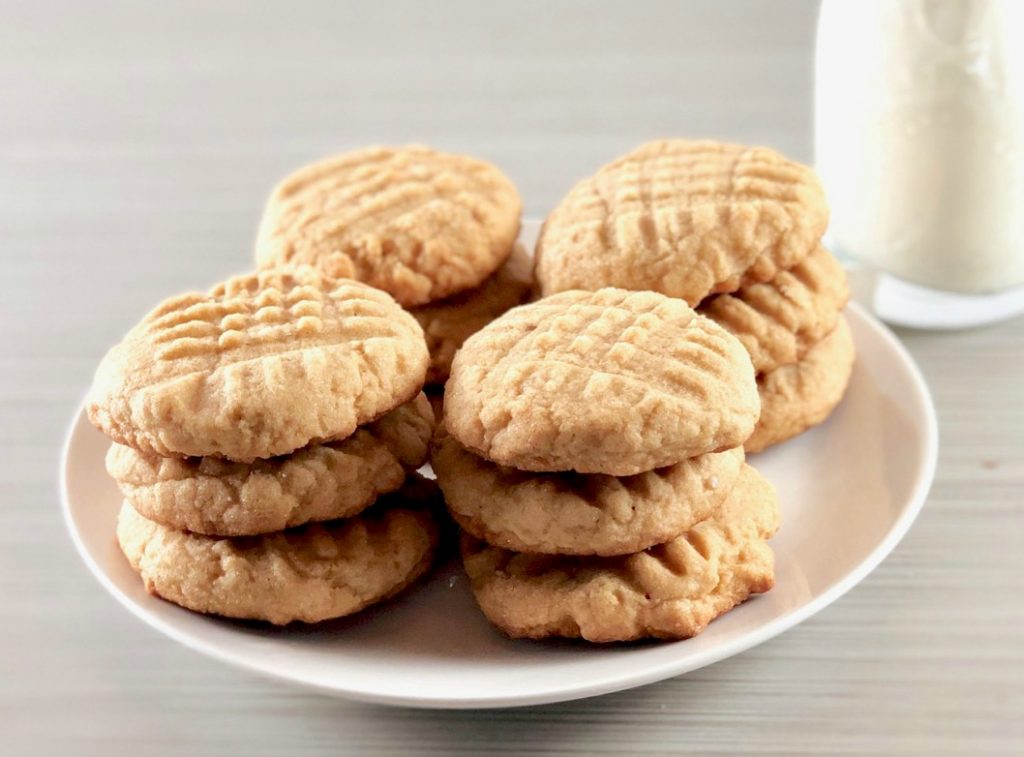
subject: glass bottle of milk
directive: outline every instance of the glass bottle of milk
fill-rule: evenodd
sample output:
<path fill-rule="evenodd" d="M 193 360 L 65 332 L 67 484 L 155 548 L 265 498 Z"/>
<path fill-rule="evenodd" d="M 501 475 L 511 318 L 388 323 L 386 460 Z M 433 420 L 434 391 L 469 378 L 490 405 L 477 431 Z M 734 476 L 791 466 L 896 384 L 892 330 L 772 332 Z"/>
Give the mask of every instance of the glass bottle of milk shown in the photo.
<path fill-rule="evenodd" d="M 815 158 L 832 210 L 828 239 L 837 253 L 859 260 L 871 274 L 873 304 L 883 318 L 916 326 L 965 326 L 1003 317 L 1024 307 L 1024 0 L 823 0 L 819 20 L 816 55 Z"/>

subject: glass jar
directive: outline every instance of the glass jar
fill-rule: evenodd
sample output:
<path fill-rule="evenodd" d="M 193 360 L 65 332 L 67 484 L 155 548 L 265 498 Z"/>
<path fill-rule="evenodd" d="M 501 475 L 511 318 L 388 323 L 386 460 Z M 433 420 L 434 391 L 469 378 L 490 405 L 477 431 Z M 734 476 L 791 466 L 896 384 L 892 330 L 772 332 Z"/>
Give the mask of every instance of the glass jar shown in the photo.
<path fill-rule="evenodd" d="M 900 279 L 934 290 L 973 294 L 998 292 L 1024 284 L 1024 1 L 1007 0 L 823 0 L 819 19 L 816 55 L 815 116 L 815 157 L 832 209 L 828 239 L 836 251 Z"/>

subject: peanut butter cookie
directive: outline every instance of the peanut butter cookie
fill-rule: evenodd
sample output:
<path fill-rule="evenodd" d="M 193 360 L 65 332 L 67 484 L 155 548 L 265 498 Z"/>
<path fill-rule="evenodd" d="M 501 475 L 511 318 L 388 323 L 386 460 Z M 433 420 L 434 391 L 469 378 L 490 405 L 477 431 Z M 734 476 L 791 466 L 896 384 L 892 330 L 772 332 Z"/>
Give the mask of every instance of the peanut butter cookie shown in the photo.
<path fill-rule="evenodd" d="M 461 155 L 444 154 L 420 145 L 399 148 L 373 147 L 321 160 L 296 171 L 277 186 L 268 201 L 258 234 L 256 253 L 259 268 L 291 264 L 314 264 L 330 276 L 354 278 L 391 293 L 402 306 L 417 306 L 479 285 L 508 258 L 519 230 L 521 202 L 513 183 L 493 165 Z"/>
<path fill-rule="evenodd" d="M 106 457 L 106 469 L 117 482 L 126 500 L 144 517 L 168 527 L 206 535 L 239 536 L 274 532 L 306 523 L 354 516 L 372 504 L 379 496 L 396 490 L 405 482 L 407 472 L 424 464 L 433 430 L 433 414 L 427 399 L 421 392 L 417 399 L 358 429 L 353 435 L 341 441 L 305 447 L 289 455 L 245 464 L 210 457 L 179 459 L 145 454 L 124 445 L 113 444 Z"/>
<path fill-rule="evenodd" d="M 390 496 L 392 507 L 370 511 L 356 517 L 259 536 L 219 538 L 178 531 L 146 519 L 125 502 L 119 516 L 117 534 L 120 547 L 149 592 L 193 611 L 229 617 L 262 620 L 279 626 L 297 621 L 311 623 L 351 614 L 401 591 L 430 569 L 438 540 L 438 525 L 429 509 L 404 507 L 401 492 Z"/>
<path fill-rule="evenodd" d="M 153 310 L 108 353 L 99 366 L 86 404 L 90 420 L 116 442 L 162 456 L 218 456 L 244 462 L 285 454 L 315 442 L 347 437 L 359 426 L 412 399 L 421 390 L 429 359 L 421 328 L 389 295 L 357 281 L 328 279 L 309 266 L 231 278 L 206 294 L 192 293 L 170 298 Z"/>
<path fill-rule="evenodd" d="M 464 565 L 480 607 L 491 622 L 511 637 L 578 637 L 595 642 L 625 641 L 648 637 L 683 639 L 698 634 L 714 619 L 755 594 L 770 590 L 774 583 L 774 555 L 765 542 L 778 527 L 778 504 L 774 488 L 750 466 L 744 466 L 738 481 L 719 512 L 675 540 L 632 555 L 617 557 L 573 557 L 513 553 L 464 536 L 462 544 Z"/>
<path fill-rule="evenodd" d="M 530 298 L 532 287 L 532 262 L 521 246 L 517 246 L 503 266 L 479 287 L 410 310 L 423 329 L 431 356 L 431 363 L 427 375 L 427 384 L 443 385 L 448 377 L 454 355 L 468 337 L 514 306 L 524 303 Z"/>
<path fill-rule="evenodd" d="M 758 384 L 762 407 L 762 413 L 754 432 L 744 445 L 748 452 L 756 452 L 791 438 L 824 421 L 841 401 L 850 378 L 855 356 L 855 348 L 851 332 L 845 319 L 841 317 L 835 329 L 822 340 L 812 347 L 799 362 L 782 366 L 759 377 Z"/>
<path fill-rule="evenodd" d="M 717 295 L 702 303 L 697 311 L 715 321 L 739 338 L 750 354 L 756 372 L 762 373 L 799 360 L 814 345 L 834 329 L 849 295 L 845 272 L 837 260 L 821 246 L 791 269 L 780 272 L 768 282 L 745 285 L 734 293 Z"/>
<path fill-rule="evenodd" d="M 828 218 L 822 186 L 812 170 L 768 148 L 676 139 L 646 143 L 578 183 L 547 218 L 537 246 L 536 275 L 543 295 L 574 289 L 595 290 L 608 285 L 633 290 L 651 290 L 681 298 L 694 305 L 712 293 L 735 290 L 743 281 L 763 281 L 772 278 L 778 270 L 792 267 L 814 249 L 826 227 Z"/>
<path fill-rule="evenodd" d="M 673 539 L 717 511 L 738 478 L 744 459 L 743 448 L 701 455 L 664 468 L 621 478 L 599 474 L 555 473 L 528 473 L 500 466 L 473 455 L 440 428 L 430 458 L 450 513 L 465 531 L 493 545 L 516 551 L 552 554 L 617 555 L 633 553 Z"/>
<path fill-rule="evenodd" d="M 472 452 L 499 464 L 532 471 L 568 471 L 626 476 L 679 462 L 686 458 L 741 445 L 753 429 L 760 409 L 751 361 L 739 341 L 715 323 L 698 315 L 682 301 L 651 292 L 632 292 L 610 288 L 594 292 L 566 292 L 512 310 L 469 338 L 455 357 L 445 395 L 445 422 L 449 433 Z"/>

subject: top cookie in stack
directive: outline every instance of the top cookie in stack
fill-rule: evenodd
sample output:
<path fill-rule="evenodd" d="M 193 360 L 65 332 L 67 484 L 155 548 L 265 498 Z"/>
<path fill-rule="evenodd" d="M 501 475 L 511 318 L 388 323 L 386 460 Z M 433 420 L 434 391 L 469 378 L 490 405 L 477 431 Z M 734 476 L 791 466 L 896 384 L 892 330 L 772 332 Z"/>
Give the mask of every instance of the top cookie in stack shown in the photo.
<path fill-rule="evenodd" d="M 717 615 L 772 584 L 771 553 L 762 543 L 775 531 L 778 515 L 774 491 L 743 460 L 742 446 L 758 416 L 758 397 L 750 361 L 737 339 L 680 301 L 651 292 L 638 293 L 609 288 L 593 293 L 568 291 L 510 311 L 470 338 L 456 356 L 446 391 L 444 427 L 436 438 L 431 460 L 451 513 L 468 534 L 463 540 L 463 558 L 479 603 L 490 620 L 512 636 L 580 636 L 597 642 L 655 636 L 679 638 L 696 634 Z"/>
<path fill-rule="evenodd" d="M 520 225 L 521 201 L 513 184 L 495 166 L 466 156 L 445 154 L 420 145 L 399 148 L 375 147 L 331 157 L 306 166 L 284 179 L 270 196 L 260 226 L 256 248 L 259 268 L 308 263 L 332 276 L 356 278 L 391 294 L 401 305 L 411 310 L 425 331 L 431 354 L 428 384 L 444 384 L 455 351 L 469 334 L 512 306 L 525 301 L 530 293 L 532 273 L 523 253 L 512 255 Z"/>
<path fill-rule="evenodd" d="M 380 496 L 400 489 L 408 472 L 424 463 L 433 429 L 433 413 L 421 391 L 428 358 L 420 326 L 386 294 L 359 282 L 330 279 L 309 266 L 234 277 L 208 291 L 170 298 L 148 314 L 101 361 L 86 405 L 91 421 L 114 440 L 106 465 L 127 499 L 119 518 L 118 537 L 123 551 L 150 591 L 195 611 L 284 623 L 299 620 L 310 622 L 347 614 L 393 593 L 427 570 L 437 541 L 437 528 L 430 511 L 392 501 L 393 506 L 363 513 Z"/>
<path fill-rule="evenodd" d="M 764 418 L 745 448 L 755 452 L 822 421 L 840 400 L 852 369 L 853 342 L 840 314 L 848 295 L 843 269 L 819 243 L 829 220 L 823 190 L 812 170 L 767 148 L 741 146 L 708 141 L 666 140 L 645 144 L 578 183 L 547 219 L 537 246 L 536 275 L 543 294 L 608 286 L 655 291 L 685 300 L 738 336 L 750 352 L 759 380 Z"/>
<path fill-rule="evenodd" d="M 108 352 L 97 369 L 87 402 L 89 419 L 114 440 L 145 452 L 174 457 L 217 456 L 243 462 L 286 454 L 314 442 L 344 438 L 366 423 L 415 398 L 422 386 L 427 360 L 420 327 L 386 294 L 356 281 L 334 280 L 307 266 L 234 277 L 204 293 L 191 293 L 169 298 L 152 311 Z"/>

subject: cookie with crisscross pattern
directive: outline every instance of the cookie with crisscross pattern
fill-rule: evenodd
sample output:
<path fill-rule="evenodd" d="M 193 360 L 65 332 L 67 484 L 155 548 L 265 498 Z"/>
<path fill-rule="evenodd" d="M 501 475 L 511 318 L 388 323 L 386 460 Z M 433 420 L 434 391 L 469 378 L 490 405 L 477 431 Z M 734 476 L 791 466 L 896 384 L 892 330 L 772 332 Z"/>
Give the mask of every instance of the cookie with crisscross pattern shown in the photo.
<path fill-rule="evenodd" d="M 735 290 L 745 281 L 766 281 L 780 270 L 792 267 L 814 249 L 827 226 L 828 214 L 821 185 L 811 168 L 789 160 L 772 149 L 712 142 L 675 139 L 646 143 L 579 182 L 547 218 L 538 241 L 536 275 L 543 294 L 576 289 L 594 290 L 608 285 L 633 290 L 654 290 L 696 304 L 710 294 Z"/>
<path fill-rule="evenodd" d="M 358 279 L 390 293 L 404 306 L 418 306 L 479 285 L 508 258 L 519 230 L 521 202 L 513 183 L 495 166 L 466 156 L 442 153 L 422 146 L 368 148 L 321 160 L 296 171 L 277 186 L 268 201 L 259 230 L 255 253 L 260 268 L 297 264 L 312 264 L 332 276 Z"/>
<path fill-rule="evenodd" d="M 462 545 L 463 561 L 479 606 L 491 622 L 511 637 L 539 638 L 552 636 L 579 637 L 596 642 L 624 641 L 647 637 L 684 638 L 699 634 L 710 622 L 752 595 L 770 590 L 774 583 L 774 554 L 765 542 L 778 528 L 778 502 L 773 486 L 747 465 L 719 512 L 670 542 L 630 555 L 618 557 L 574 557 L 510 552 L 464 535 Z"/>
<path fill-rule="evenodd" d="M 218 456 L 245 462 L 285 454 L 313 442 L 347 437 L 360 425 L 413 398 L 421 389 L 429 358 L 420 326 L 388 294 L 356 281 L 331 279 L 308 267 L 287 270 L 272 270 L 230 279 L 206 293 L 192 293 L 170 298 L 151 312 L 106 354 L 98 369 L 86 404 L 90 420 L 116 442 L 163 456 Z"/>
<path fill-rule="evenodd" d="M 165 526 L 207 535 L 234 536 L 268 533 L 314 521 L 326 521 L 358 514 L 382 495 L 400 488 L 408 472 L 424 464 L 433 430 L 433 414 L 427 399 L 422 393 L 414 401 L 396 408 L 372 423 L 359 427 L 353 435 L 335 442 L 310 445 L 288 455 L 243 464 L 218 458 L 171 458 L 142 453 L 124 445 L 112 444 L 106 458 L 106 469 L 118 484 L 126 500 L 142 515 Z"/>
<path fill-rule="evenodd" d="M 747 451 L 756 452 L 789 439 L 825 421 L 843 398 L 852 373 L 855 357 L 855 346 L 852 333 L 846 320 L 842 316 L 831 333 L 810 348 L 800 361 L 781 366 L 758 377 L 758 386 L 762 407 L 762 412 L 754 431 L 745 444 Z"/>
<path fill-rule="evenodd" d="M 741 445 L 752 430 L 760 410 L 750 358 L 737 339 L 709 319 L 698 315 L 682 301 L 652 292 L 632 292 L 610 288 L 594 292 L 566 292 L 513 309 L 468 339 L 455 358 L 445 394 L 445 422 L 449 433 L 476 454 L 503 465 L 530 471 L 573 471 L 625 476 L 672 464 L 690 457 Z"/>
<path fill-rule="evenodd" d="M 800 360 L 809 349 L 834 329 L 849 295 L 845 272 L 839 262 L 824 247 L 820 247 L 791 269 L 781 271 L 770 281 L 745 285 L 735 292 L 712 297 L 699 305 L 698 312 L 716 321 L 739 339 L 749 352 L 756 371 L 762 373 Z"/>
<path fill-rule="evenodd" d="M 715 514 L 735 484 L 744 460 L 743 448 L 701 455 L 662 468 L 624 477 L 597 474 L 524 472 L 490 462 L 470 453 L 441 428 L 433 445 L 431 461 L 450 513 L 465 531 L 496 546 L 516 551 L 553 554 L 626 555 L 675 538 L 698 522 Z"/>
<path fill-rule="evenodd" d="M 227 538 L 206 536 L 175 530 L 146 519 L 125 502 L 120 512 L 117 529 L 118 543 L 133 569 L 141 576 L 149 592 L 194 611 L 236 618 L 261 620 L 280 625 L 298 621 L 310 623 L 349 615 L 401 591 L 429 569 L 438 543 L 440 528 L 428 503 L 408 501 L 415 493 L 402 490 L 389 496 L 381 507 L 349 519 L 310 524 L 294 529 L 257 536 Z"/>

